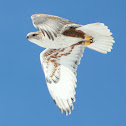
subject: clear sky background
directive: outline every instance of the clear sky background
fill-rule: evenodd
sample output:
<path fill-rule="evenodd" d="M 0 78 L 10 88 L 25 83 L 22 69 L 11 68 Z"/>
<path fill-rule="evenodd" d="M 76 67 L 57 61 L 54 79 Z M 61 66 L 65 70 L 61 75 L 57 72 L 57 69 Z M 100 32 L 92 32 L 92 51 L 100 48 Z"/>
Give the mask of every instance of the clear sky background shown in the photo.
<path fill-rule="evenodd" d="M 1 0 L 0 5 L 0 75 L 0 126 L 47 126 L 51 125 L 60 126 L 121 126 L 126 126 L 126 1 L 124 0 L 18 0 Z M 78 74 L 77 79 L 78 79 L 76 91 L 76 101 L 74 104 L 74 109 L 71 115 L 66 117 L 65 114 L 61 114 L 58 108 L 54 103 L 48 91 L 45 80 L 44 74 L 41 67 L 39 56 L 40 52 L 45 49 L 29 42 L 26 38 L 27 33 L 37 30 L 32 26 L 31 15 L 37 13 L 51 14 L 66 18 L 77 23 L 84 24 L 99 22 L 105 23 L 111 30 L 116 43 L 114 44 L 112 52 L 104 55 L 86 48 L 84 55 L 78 68 Z"/>

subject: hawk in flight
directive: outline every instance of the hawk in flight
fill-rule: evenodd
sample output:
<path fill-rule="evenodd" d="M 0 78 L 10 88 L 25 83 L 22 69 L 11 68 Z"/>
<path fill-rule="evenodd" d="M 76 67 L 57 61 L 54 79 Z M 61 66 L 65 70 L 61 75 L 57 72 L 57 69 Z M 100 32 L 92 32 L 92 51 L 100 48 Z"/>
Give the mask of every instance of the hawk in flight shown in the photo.
<path fill-rule="evenodd" d="M 55 103 L 59 108 L 61 112 L 61 113 L 65 112 L 66 115 L 71 114 L 71 108 L 73 111 L 73 102 L 75 102 L 75 96 L 76 92 L 75 91 L 77 79 L 76 81 L 76 74 L 77 66 L 78 66 L 83 55 L 84 49 L 87 47 L 96 51 L 106 54 L 111 51 L 114 41 L 111 33 L 107 26 L 106 26 L 102 23 L 95 23 L 84 25 L 78 24 L 63 18 L 56 16 L 44 14 L 35 14 L 31 16 L 33 23 L 33 25 L 39 30 L 35 32 L 31 32 L 27 34 L 27 39 L 32 42 L 42 47 L 47 48 L 42 52 L 40 54 L 40 59 L 45 75 L 47 86 L 51 96 Z"/>

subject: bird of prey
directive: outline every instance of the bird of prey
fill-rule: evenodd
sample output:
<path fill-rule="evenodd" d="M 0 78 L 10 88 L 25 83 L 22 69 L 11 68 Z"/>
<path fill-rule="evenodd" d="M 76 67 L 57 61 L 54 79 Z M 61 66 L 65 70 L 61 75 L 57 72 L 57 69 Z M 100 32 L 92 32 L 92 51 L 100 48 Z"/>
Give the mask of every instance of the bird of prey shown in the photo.
<path fill-rule="evenodd" d="M 83 55 L 84 49 L 87 47 L 96 51 L 106 54 L 111 51 L 114 41 L 111 33 L 107 26 L 106 26 L 102 23 L 95 23 L 84 25 L 78 24 L 63 18 L 56 16 L 44 14 L 35 14 L 31 16 L 33 23 L 33 24 L 38 30 L 39 31 L 27 33 L 27 36 L 28 40 L 42 47 L 46 48 L 44 51 L 40 53 L 40 59 L 45 76 L 46 81 L 48 89 L 52 98 L 57 106 L 58 106 L 61 112 L 61 113 L 65 112 L 66 115 L 71 114 L 71 108 L 73 111 L 73 102 L 75 102 L 75 96 L 76 92 L 75 91 L 77 79 L 76 81 L 76 73 L 77 67 L 80 63 L 80 61 Z"/>

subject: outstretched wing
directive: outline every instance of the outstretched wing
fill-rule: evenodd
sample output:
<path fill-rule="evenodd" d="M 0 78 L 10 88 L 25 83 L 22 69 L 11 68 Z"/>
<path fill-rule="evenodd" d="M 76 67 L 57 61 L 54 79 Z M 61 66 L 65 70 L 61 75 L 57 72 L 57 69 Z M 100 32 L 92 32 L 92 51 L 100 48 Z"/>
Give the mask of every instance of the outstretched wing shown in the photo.
<path fill-rule="evenodd" d="M 33 20 L 33 25 L 39 30 L 43 33 L 44 36 L 46 33 L 49 38 L 52 38 L 53 41 L 54 37 L 58 37 L 56 36 L 62 31 L 63 27 L 68 26 L 66 25 L 70 26 L 75 24 L 76 26 L 77 24 L 70 21 L 66 19 L 56 16 L 44 14 L 35 14 L 31 16 L 32 22 Z"/>
<path fill-rule="evenodd" d="M 73 109 L 73 102 L 75 101 L 75 97 L 76 79 L 76 73 L 77 67 L 80 62 L 82 55 L 83 57 L 84 46 L 82 43 L 78 43 L 69 47 L 60 49 L 46 49 L 40 54 L 40 58 L 42 66 L 44 71 L 48 89 L 54 101 L 61 111 L 63 114 L 63 110 L 67 116 L 69 114 L 71 113 L 71 109 Z"/>

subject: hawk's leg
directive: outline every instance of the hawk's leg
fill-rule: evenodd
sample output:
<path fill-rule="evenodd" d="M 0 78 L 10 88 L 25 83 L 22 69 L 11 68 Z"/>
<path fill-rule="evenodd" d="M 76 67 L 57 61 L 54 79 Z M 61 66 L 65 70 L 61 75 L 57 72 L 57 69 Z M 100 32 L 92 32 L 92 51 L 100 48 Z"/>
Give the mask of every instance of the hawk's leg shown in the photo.
<path fill-rule="evenodd" d="M 84 38 L 85 42 L 84 40 L 84 45 L 89 45 L 93 43 L 93 37 L 89 36 L 85 36 L 85 40 Z"/>

